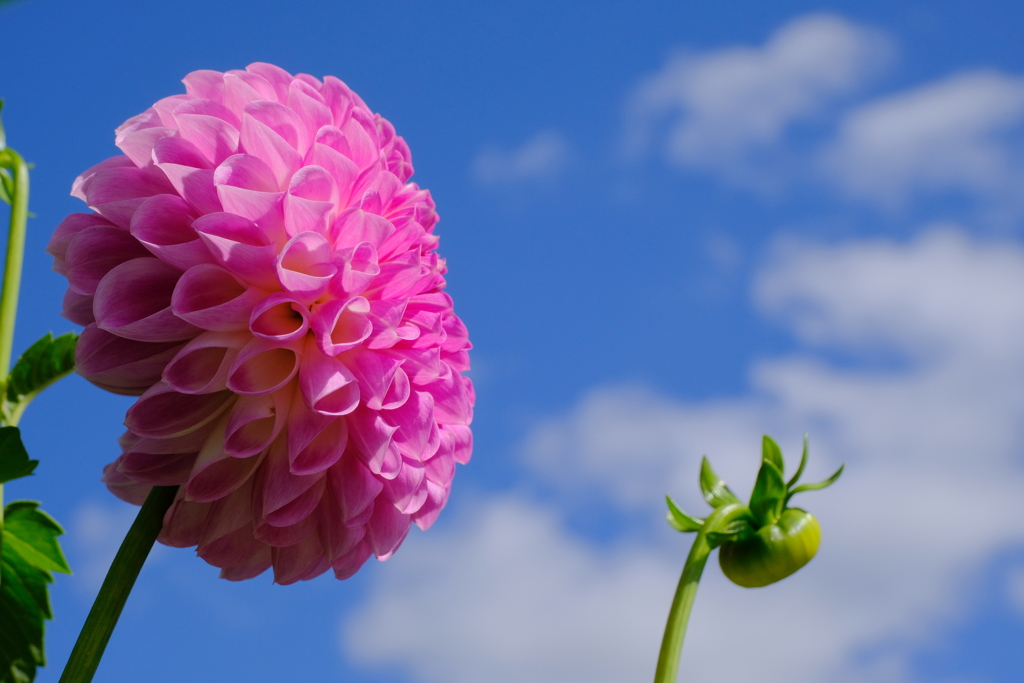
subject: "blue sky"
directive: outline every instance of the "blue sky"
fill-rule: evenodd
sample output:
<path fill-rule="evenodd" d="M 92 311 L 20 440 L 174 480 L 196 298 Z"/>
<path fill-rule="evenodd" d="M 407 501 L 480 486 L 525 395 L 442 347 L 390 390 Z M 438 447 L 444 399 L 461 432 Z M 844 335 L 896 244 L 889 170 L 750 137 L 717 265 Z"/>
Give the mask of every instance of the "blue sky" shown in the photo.
<path fill-rule="evenodd" d="M 705 452 L 736 489 L 747 490 L 756 471 L 760 433 L 774 434 L 792 458 L 804 430 L 811 434 L 811 476 L 822 478 L 845 461 L 849 471 L 835 488 L 803 501 L 823 522 L 820 557 L 794 578 L 756 592 L 733 587 L 711 565 L 696 606 L 682 667 L 691 680 L 791 682 L 996 683 L 1021 680 L 1024 625 L 1024 346 L 1024 241 L 1024 57 L 1018 36 L 1024 9 L 1007 2 L 441 3 L 99 2 L 20 1 L 0 8 L 4 48 L 0 81 L 8 143 L 34 163 L 30 229 L 16 352 L 45 332 L 72 329 L 58 314 L 65 284 L 42 251 L 56 223 L 82 205 L 67 194 L 76 174 L 115 152 L 112 129 L 163 96 L 183 91 L 179 79 L 192 70 L 241 68 L 254 60 L 345 80 L 411 144 L 417 179 L 437 200 L 450 292 L 470 330 L 477 395 L 475 459 L 459 471 L 449 507 L 429 533 L 414 533 L 392 560 L 368 564 L 354 579 L 273 587 L 268 576 L 233 585 L 187 550 L 158 548 L 142 574 L 96 679 L 107 681 L 339 680 L 405 683 L 626 682 L 650 677 L 667 606 L 690 540 L 667 530 L 661 510 L 666 491 L 700 513 L 695 474 Z M 38 499 L 68 528 L 65 544 L 75 575 L 56 579 L 44 682 L 56 680 L 133 510 L 102 489 L 99 469 L 114 457 L 126 402 L 73 377 L 37 400 L 22 423 L 28 448 L 42 463 L 35 477 L 10 484 L 6 496 Z"/>

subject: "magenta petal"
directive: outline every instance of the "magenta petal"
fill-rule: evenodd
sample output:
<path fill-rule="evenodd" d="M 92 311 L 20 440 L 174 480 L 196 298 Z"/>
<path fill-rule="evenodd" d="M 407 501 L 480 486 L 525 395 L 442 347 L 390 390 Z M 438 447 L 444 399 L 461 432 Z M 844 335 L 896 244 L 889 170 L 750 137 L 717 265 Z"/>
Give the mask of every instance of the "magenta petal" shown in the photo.
<path fill-rule="evenodd" d="M 299 342 L 284 346 L 255 337 L 240 351 L 230 371 L 227 383 L 229 388 L 236 393 L 256 395 L 272 393 L 286 384 L 297 374 L 300 362 Z"/>
<path fill-rule="evenodd" d="M 292 176 L 284 203 L 286 229 L 291 236 L 304 232 L 326 233 L 328 225 L 328 218 L 338 200 L 338 190 L 335 182 L 328 170 L 311 164 L 302 168 Z"/>
<path fill-rule="evenodd" d="M 251 102 L 245 105 L 244 112 L 257 121 L 263 124 L 283 139 L 293 150 L 297 151 L 300 157 L 304 155 L 306 150 L 312 141 L 312 136 L 308 134 L 303 124 L 295 112 L 280 102 L 265 99 Z"/>
<path fill-rule="evenodd" d="M 309 475 L 295 475 L 290 472 L 286 440 L 280 439 L 270 448 L 263 466 L 261 480 L 262 510 L 264 519 L 273 526 L 290 526 L 300 521 L 311 513 L 322 494 L 324 474 L 320 473 Z M 304 498 L 297 508 L 289 505 L 314 488 L 315 502 Z"/>
<path fill-rule="evenodd" d="M 191 476 L 183 488 L 187 499 L 202 502 L 210 502 L 226 496 L 244 485 L 263 460 L 264 454 L 256 455 L 246 458 L 236 458 L 225 452 L 223 447 L 227 420 L 223 418 L 211 433 L 199 454 Z"/>
<path fill-rule="evenodd" d="M 254 306 L 267 295 L 264 291 L 248 286 L 226 270 L 213 264 L 200 264 L 190 269 L 182 275 L 173 292 L 171 308 L 178 317 L 203 329 L 221 331 L 242 331 L 248 329 L 248 321 Z"/>
<path fill-rule="evenodd" d="M 193 227 L 198 233 L 217 262 L 245 281 L 267 290 L 276 289 L 279 285 L 276 273 L 277 248 L 269 236 L 251 220 L 235 214 L 218 212 L 204 216 L 194 222 Z"/>
<path fill-rule="evenodd" d="M 294 236 L 285 244 L 277 258 L 276 267 L 279 282 L 285 290 L 303 301 L 312 302 L 325 291 L 337 269 L 331 262 L 332 252 L 329 244 L 323 236 L 314 232 L 304 232 Z"/>
<path fill-rule="evenodd" d="M 439 379 L 421 388 L 434 395 L 435 405 L 435 414 L 439 423 L 454 425 L 468 425 L 472 419 L 472 404 L 469 380 L 455 373 L 451 373 L 448 377 Z"/>
<path fill-rule="evenodd" d="M 392 437 L 397 428 L 387 424 L 377 411 L 360 406 L 347 417 L 349 429 L 350 443 L 354 446 L 362 462 L 375 474 L 389 473 L 393 474 L 397 471 L 389 465 L 396 455 L 401 460 L 396 447 L 391 455 Z"/>
<path fill-rule="evenodd" d="M 127 453 L 119 459 L 118 469 L 133 480 L 141 483 L 159 486 L 168 486 L 184 484 L 187 480 L 196 457 L 197 453 L 163 454 L 159 455 L 138 453 Z"/>
<path fill-rule="evenodd" d="M 340 296 L 355 296 L 364 290 L 380 272 L 377 260 L 377 252 L 370 242 L 362 242 L 352 248 L 341 249 L 338 253 L 342 266 L 340 271 L 335 277 L 331 284 L 331 291 Z M 405 301 L 393 301 L 388 303 L 397 305 L 404 311 Z M 401 312 L 397 318 L 401 319 Z M 374 303 L 386 303 L 380 301 Z"/>
<path fill-rule="evenodd" d="M 197 214 L 191 205 L 180 197 L 172 195 L 156 195 L 142 203 L 133 217 L 131 225 L 131 234 L 151 252 L 163 261 L 182 270 L 186 270 L 197 264 L 213 262 L 213 258 L 192 226 Z"/>
<path fill-rule="evenodd" d="M 246 66 L 246 71 L 260 76 L 272 86 L 277 101 L 284 102 L 287 100 L 289 85 L 293 79 L 291 75 L 283 69 L 272 64 L 260 62 L 255 62 Z"/>
<path fill-rule="evenodd" d="M 164 368 L 181 347 L 177 342 L 152 343 L 129 340 L 110 333 L 91 324 L 82 333 L 75 350 L 76 371 L 91 382 L 114 393 L 130 395 L 140 395 L 160 380 Z"/>
<path fill-rule="evenodd" d="M 420 529 L 425 530 L 429 528 L 434 522 L 447 502 L 450 490 L 449 487 L 436 484 L 428 479 L 426 483 L 427 491 L 427 499 L 417 512 L 412 515 L 412 519 Z"/>
<path fill-rule="evenodd" d="M 199 328 L 176 316 L 171 309 L 171 295 L 182 272 L 155 258 L 145 257 L 127 261 L 113 268 L 97 285 L 93 309 L 98 326 L 123 337 L 140 341 L 160 342 L 186 340 L 198 334 Z"/>
<path fill-rule="evenodd" d="M 259 549 L 245 561 L 237 565 L 223 567 L 219 577 L 231 581 L 240 581 L 255 578 L 271 567 L 272 563 L 272 547 L 261 543 Z M 249 534 L 249 530 L 240 530 L 235 534 Z"/>
<path fill-rule="evenodd" d="M 298 340 L 304 336 L 309 328 L 309 310 L 292 296 L 283 292 L 278 292 L 271 295 L 255 306 L 250 317 L 249 328 L 254 336 L 277 343 L 286 343 Z"/>
<path fill-rule="evenodd" d="M 293 415 L 289 428 L 289 449 L 290 471 L 295 475 L 315 474 L 326 470 L 331 467 L 342 457 L 348 442 L 348 428 L 346 419 L 336 418 L 328 421 L 324 428 L 300 448 L 293 446 L 291 433 L 297 426 Z"/>
<path fill-rule="evenodd" d="M 69 288 L 65 293 L 61 315 L 70 321 L 79 325 L 86 326 L 95 323 L 95 317 L 93 311 L 94 296 L 80 294 Z"/>
<path fill-rule="evenodd" d="M 389 502 L 378 498 L 374 505 L 374 510 L 367 525 L 367 538 L 375 555 L 382 561 L 388 559 L 400 545 L 408 533 L 411 523 L 410 517 L 403 514 Z"/>
<path fill-rule="evenodd" d="M 56 228 L 46 248 L 46 252 L 55 258 L 53 270 L 64 275 L 65 271 L 64 263 L 68 246 L 78 233 L 88 228 L 98 226 L 113 226 L 110 222 L 98 214 L 92 213 L 73 213 L 66 217 Z"/>
<path fill-rule="evenodd" d="M 279 391 L 271 395 L 251 396 L 240 396 L 229 414 L 224 443 L 224 450 L 234 457 L 246 457 L 256 454 L 268 447 L 283 429 L 288 419 L 288 404 L 291 398 L 290 393 L 286 391 Z"/>
<path fill-rule="evenodd" d="M 249 554 L 248 552 L 241 556 L 227 557 L 221 556 L 215 561 L 209 556 L 202 555 L 204 548 L 240 529 L 245 529 L 249 539 L 253 539 L 252 499 L 254 478 L 250 477 L 243 485 L 226 496 L 213 502 L 206 522 L 203 527 L 198 543 L 198 553 L 210 562 L 218 566 L 231 565 L 244 561 Z"/>
<path fill-rule="evenodd" d="M 351 191 L 359 175 L 359 170 L 352 161 L 339 152 L 326 145 L 316 142 L 309 157 L 309 163 L 316 165 L 327 170 L 333 179 L 338 190 L 338 194 L 335 203 L 339 206 L 344 206 L 348 204 Z"/>
<path fill-rule="evenodd" d="M 446 425 L 446 430 L 450 432 L 454 438 L 454 460 L 460 464 L 468 464 L 471 458 L 473 442 L 472 432 L 468 426 L 457 424 Z"/>
<path fill-rule="evenodd" d="M 210 70 L 196 70 L 188 74 L 182 80 L 186 87 L 186 92 L 191 96 L 197 99 L 207 99 L 220 102 L 223 96 L 223 74 L 219 72 Z"/>
<path fill-rule="evenodd" d="M 220 199 L 213 181 L 213 170 L 195 168 L 188 166 L 166 163 L 157 165 L 178 193 L 198 212 L 203 214 L 221 211 L 222 207 Z"/>
<path fill-rule="evenodd" d="M 360 209 L 350 209 L 340 214 L 331 226 L 330 235 L 335 249 L 353 248 L 364 242 L 368 242 L 378 251 L 387 239 L 395 230 L 394 225 L 389 221 L 381 216 L 368 213 Z"/>
<path fill-rule="evenodd" d="M 308 348 L 303 357 L 299 378 L 306 406 L 313 411 L 330 416 L 341 416 L 352 412 L 359 403 L 359 387 L 354 376 L 340 360 L 318 353 L 315 348 Z"/>
<path fill-rule="evenodd" d="M 142 505 L 152 488 L 152 485 L 138 482 L 117 470 L 118 460 L 105 466 L 101 480 L 113 494 L 123 501 L 136 505 Z"/>
<path fill-rule="evenodd" d="M 282 233 L 284 229 L 283 206 L 283 192 L 265 192 L 252 190 L 226 185 L 216 185 L 217 193 L 224 211 L 250 219 L 265 228 L 272 227 L 280 227 Z"/>
<path fill-rule="evenodd" d="M 162 527 L 158 540 L 163 544 L 173 547 L 189 547 L 197 544 L 211 508 L 211 504 L 194 502 L 185 499 L 183 489 L 179 489 L 175 500 L 164 516 Z"/>
<path fill-rule="evenodd" d="M 100 281 L 110 270 L 123 262 L 150 255 L 145 247 L 122 228 L 101 225 L 87 228 L 77 233 L 67 247 L 64 268 L 70 287 L 82 294 L 94 294 Z"/>
<path fill-rule="evenodd" d="M 338 506 L 342 521 L 348 526 L 371 507 L 375 498 L 383 491 L 383 485 L 351 450 L 342 459 L 328 470 L 328 483 L 332 497 Z"/>
<path fill-rule="evenodd" d="M 399 428 L 392 439 L 404 456 L 419 461 L 427 461 L 437 450 L 441 439 L 434 417 L 434 399 L 429 393 L 415 390 L 401 406 L 393 410 L 382 411 L 381 416 L 389 423 Z"/>
<path fill-rule="evenodd" d="M 332 561 L 331 565 L 334 570 L 336 579 L 343 580 L 349 578 L 355 574 L 369 558 L 373 554 L 369 544 L 365 539 L 346 554 Z"/>
<path fill-rule="evenodd" d="M 236 128 L 226 121 L 211 115 L 180 113 L 175 112 L 175 117 L 181 137 L 193 144 L 208 161 L 217 165 L 237 151 L 239 143 L 239 132 Z"/>
<path fill-rule="evenodd" d="M 329 483 L 321 501 L 319 519 L 319 534 L 322 545 L 329 560 L 333 561 L 343 556 L 355 547 L 365 536 L 365 526 L 351 527 L 347 526 L 341 509 L 335 499 Z"/>
<path fill-rule="evenodd" d="M 403 464 L 398 474 L 395 478 L 383 482 L 385 495 L 401 513 L 409 515 L 418 511 L 427 499 L 427 493 L 425 471 L 423 464 L 409 459 L 403 459 Z"/>
<path fill-rule="evenodd" d="M 319 349 L 328 356 L 336 356 L 358 346 L 372 334 L 372 324 L 367 314 L 371 311 L 369 302 L 361 296 L 346 300 L 336 299 L 316 306 L 310 325 L 315 335 Z"/>
<path fill-rule="evenodd" d="M 144 199 L 159 194 L 173 194 L 173 188 L 159 170 L 130 167 L 122 167 L 101 171 L 91 178 L 86 190 L 89 206 L 116 225 L 125 228 L 129 227 L 132 215 Z"/>
<path fill-rule="evenodd" d="M 127 131 L 118 135 L 115 143 L 132 161 L 137 167 L 143 167 L 152 163 L 152 152 L 155 145 L 161 140 L 175 135 L 176 131 L 172 128 L 157 126 Z"/>
<path fill-rule="evenodd" d="M 198 395 L 181 394 L 163 382 L 159 382 L 143 394 L 133 406 L 127 410 L 125 425 L 133 432 L 141 436 L 157 438 L 169 438 L 184 435 L 209 423 L 230 405 L 233 395 L 227 391 Z"/>
<path fill-rule="evenodd" d="M 378 352 L 358 348 L 343 354 L 342 359 L 359 381 L 361 396 L 367 407 L 374 410 L 381 409 L 400 366 L 400 361 L 388 355 Z"/>
<path fill-rule="evenodd" d="M 260 158 L 272 169 L 278 187 L 287 187 L 290 178 L 300 166 L 302 159 L 296 149 L 277 132 L 248 113 L 244 113 L 242 120 L 240 139 L 241 145 L 246 153 Z"/>
<path fill-rule="evenodd" d="M 247 154 L 236 154 L 224 160 L 217 168 L 214 175 L 214 181 L 216 185 L 224 185 L 266 193 L 276 193 L 281 189 L 272 170 L 263 159 Z"/>
<path fill-rule="evenodd" d="M 197 337 L 180 350 L 167 365 L 162 374 L 163 380 L 177 391 L 187 394 L 203 394 L 225 390 L 228 371 L 239 351 L 250 338 L 246 333 L 214 332 L 206 332 Z"/>
<path fill-rule="evenodd" d="M 208 541 L 200 541 L 195 553 L 211 565 L 224 568 L 221 574 L 222 578 L 237 580 L 244 578 L 250 578 L 263 572 L 269 565 L 270 548 L 265 544 L 254 537 L 251 520 L 246 525 Z M 217 515 L 216 511 L 211 511 L 211 519 Z"/>
<path fill-rule="evenodd" d="M 324 104 L 323 99 L 317 91 L 306 83 L 296 80 L 290 86 L 287 101 L 288 107 L 295 112 L 302 124 L 302 128 L 306 135 L 301 140 L 300 153 L 305 154 L 317 133 L 322 127 L 333 123 L 333 119 L 330 109 Z"/>
<path fill-rule="evenodd" d="M 288 585 L 301 580 L 310 580 L 326 572 L 330 566 L 317 534 L 311 534 L 297 544 L 285 547 L 275 547 L 272 551 L 275 583 L 282 585 Z"/>

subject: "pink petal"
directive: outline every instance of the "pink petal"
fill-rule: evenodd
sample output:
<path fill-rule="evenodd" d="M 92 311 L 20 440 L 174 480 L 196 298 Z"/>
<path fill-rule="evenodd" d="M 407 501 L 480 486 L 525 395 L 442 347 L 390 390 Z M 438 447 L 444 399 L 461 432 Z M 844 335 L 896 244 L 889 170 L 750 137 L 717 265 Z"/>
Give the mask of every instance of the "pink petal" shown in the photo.
<path fill-rule="evenodd" d="M 137 482 L 117 470 L 117 461 L 104 467 L 101 480 L 113 494 L 123 501 L 136 505 L 142 505 L 152 488 L 152 485 Z"/>
<path fill-rule="evenodd" d="M 92 383 L 118 394 L 139 395 L 160 380 L 163 369 L 181 347 L 177 342 L 151 343 L 129 340 L 110 333 L 92 324 L 83 331 L 75 349 L 76 371 Z"/>
<path fill-rule="evenodd" d="M 232 394 L 227 391 L 208 394 L 194 395 L 182 394 L 160 381 L 144 393 L 127 411 L 125 425 L 133 432 L 141 436 L 157 438 L 170 438 L 184 435 L 209 423 L 231 404 Z"/>
<path fill-rule="evenodd" d="M 295 112 L 280 102 L 264 99 L 251 102 L 245 105 L 244 112 L 274 132 L 290 146 L 292 150 L 297 151 L 301 158 L 312 141 L 312 136 L 305 129 L 304 125 Z"/>
<path fill-rule="evenodd" d="M 292 176 L 284 202 L 286 232 L 291 236 L 304 232 L 326 233 L 328 225 L 328 220 L 338 198 L 338 192 L 335 182 L 328 171 L 318 166 L 305 166 Z"/>
<path fill-rule="evenodd" d="M 304 232 L 294 236 L 286 243 L 276 261 L 278 279 L 284 289 L 303 301 L 312 302 L 325 291 L 337 269 L 331 264 L 332 252 L 330 245 L 322 235 L 312 232 Z"/>
<path fill-rule="evenodd" d="M 380 272 L 378 264 L 376 251 L 370 242 L 362 242 L 355 247 L 342 249 L 337 252 L 336 260 L 341 262 L 341 270 L 332 281 L 330 288 L 331 293 L 340 298 L 354 296 L 363 291 Z M 404 302 L 399 302 L 404 309 Z"/>
<path fill-rule="evenodd" d="M 428 494 L 426 500 L 420 509 L 411 516 L 416 525 L 423 530 L 428 529 L 434 522 L 447 502 L 450 490 L 449 487 L 436 484 L 428 479 L 426 485 Z"/>
<path fill-rule="evenodd" d="M 304 135 L 300 137 L 301 144 L 298 150 L 301 154 L 305 155 L 317 132 L 324 126 L 330 125 L 334 122 L 330 109 L 323 103 L 323 99 L 315 89 L 304 82 L 296 80 L 291 83 L 287 99 L 288 107 L 295 113 L 302 124 L 302 131 Z"/>
<path fill-rule="evenodd" d="M 122 152 L 131 159 L 136 166 L 143 167 L 152 163 L 152 151 L 155 145 L 161 140 L 175 135 L 177 130 L 167 127 L 155 126 L 146 128 L 131 130 L 118 134 L 115 143 Z"/>
<path fill-rule="evenodd" d="M 405 457 L 420 461 L 426 461 L 436 452 L 440 443 L 440 435 L 434 417 L 434 398 L 428 393 L 420 391 L 411 392 L 408 400 L 395 409 L 383 411 L 381 415 L 388 423 L 399 428 L 393 436 L 393 441 Z"/>
<path fill-rule="evenodd" d="M 205 332 L 183 347 L 167 365 L 162 374 L 163 380 L 177 391 L 187 394 L 203 394 L 225 390 L 228 371 L 239 351 L 249 339 L 249 334 L 234 332 Z"/>
<path fill-rule="evenodd" d="M 192 225 L 198 214 L 189 203 L 180 197 L 172 195 L 157 195 L 144 201 L 137 210 L 131 221 L 131 234 L 153 254 L 166 263 L 182 270 L 186 270 L 197 264 L 213 262 L 213 258 Z"/>
<path fill-rule="evenodd" d="M 304 336 L 309 328 L 309 309 L 294 298 L 285 292 L 276 292 L 257 304 L 250 315 L 249 328 L 254 336 L 273 342 L 286 343 L 298 340 Z"/>
<path fill-rule="evenodd" d="M 347 526 L 351 527 L 354 520 L 371 508 L 374 500 L 383 490 L 383 483 L 371 473 L 351 449 L 342 459 L 328 470 L 328 484 L 332 499 L 337 505 L 341 521 Z"/>
<path fill-rule="evenodd" d="M 63 305 L 61 315 L 70 321 L 83 326 L 87 326 L 95 322 L 95 317 L 93 313 L 93 307 L 94 297 L 90 295 L 86 295 L 80 294 L 69 288 L 65 293 L 63 300 Z"/>
<path fill-rule="evenodd" d="M 144 199 L 159 194 L 172 194 L 174 189 L 161 172 L 155 169 L 114 168 L 97 173 L 87 186 L 88 205 L 116 225 L 128 229 L 134 212 Z"/>
<path fill-rule="evenodd" d="M 426 480 L 424 464 L 412 460 L 403 459 L 403 466 L 395 478 L 384 481 L 384 494 L 402 514 L 410 515 L 418 511 L 427 499 L 428 492 L 425 484 Z"/>
<path fill-rule="evenodd" d="M 260 544 L 260 549 L 244 562 L 237 565 L 223 567 L 219 577 L 231 581 L 240 581 L 254 578 L 268 569 L 272 564 L 271 547 L 265 544 Z M 245 529 L 234 533 L 247 536 L 250 532 Z"/>
<path fill-rule="evenodd" d="M 273 290 L 279 286 L 275 265 L 278 250 L 269 236 L 251 220 L 231 213 L 211 213 L 196 220 L 193 226 L 203 240 L 216 261 L 242 279 L 266 290 Z"/>
<path fill-rule="evenodd" d="M 284 386 L 297 374 L 300 362 L 298 342 L 283 346 L 255 337 L 240 352 L 230 370 L 227 385 L 233 391 L 240 394 L 258 395 L 271 393 Z"/>
<path fill-rule="evenodd" d="M 471 458 L 473 442 L 472 432 L 468 426 L 457 424 L 451 424 L 446 426 L 446 430 L 450 432 L 454 438 L 454 460 L 460 464 L 468 464 Z"/>
<path fill-rule="evenodd" d="M 235 154 L 222 162 L 217 168 L 214 175 L 214 181 L 216 185 L 225 185 L 267 193 L 275 193 L 280 190 L 280 186 L 271 168 L 264 160 L 259 157 L 248 154 Z"/>
<path fill-rule="evenodd" d="M 352 189 L 359 175 L 359 170 L 353 162 L 344 155 L 327 145 L 315 142 L 309 156 L 309 163 L 326 169 L 333 179 L 338 190 L 338 196 L 335 203 L 339 206 L 346 206 L 349 202 Z"/>
<path fill-rule="evenodd" d="M 196 70 L 187 75 L 182 80 L 186 87 L 186 92 L 191 96 L 197 99 L 207 99 L 219 102 L 223 99 L 223 74 L 217 71 L 205 70 Z"/>
<path fill-rule="evenodd" d="M 200 264 L 190 269 L 182 275 L 173 292 L 171 308 L 178 317 L 203 329 L 221 331 L 242 331 L 248 329 L 248 322 L 254 306 L 267 296 L 266 292 L 253 287 L 249 287 L 225 269 L 212 264 Z"/>
<path fill-rule="evenodd" d="M 451 425 L 468 425 L 472 420 L 472 403 L 468 389 L 469 380 L 455 373 L 451 373 L 450 377 L 439 379 L 422 387 L 433 395 L 435 402 L 435 415 L 438 422 Z"/>
<path fill-rule="evenodd" d="M 198 334 L 199 328 L 174 315 L 171 309 L 171 297 L 181 272 L 155 258 L 147 257 L 129 260 L 117 266 L 104 276 L 97 286 L 93 308 L 97 323 L 100 327 L 125 338 L 149 342 L 177 341 L 188 339 Z"/>
<path fill-rule="evenodd" d="M 234 112 L 241 112 L 249 102 L 261 100 L 273 100 L 276 96 L 274 88 L 268 81 L 257 74 L 238 70 L 232 70 L 224 73 L 224 84 L 225 88 L 224 99 L 226 105 Z"/>
<path fill-rule="evenodd" d="M 187 499 L 202 502 L 210 502 L 226 496 L 244 485 L 263 460 L 265 453 L 245 458 L 234 458 L 223 449 L 227 419 L 222 419 L 211 433 L 199 454 L 191 476 L 183 488 Z"/>
<path fill-rule="evenodd" d="M 260 76 L 268 82 L 273 88 L 277 101 L 284 102 L 287 100 L 289 86 L 293 78 L 288 72 L 281 68 L 268 63 L 258 62 L 254 62 L 246 67 L 246 71 Z"/>
<path fill-rule="evenodd" d="M 368 542 L 365 539 L 346 554 L 332 561 L 331 565 L 334 570 L 337 579 L 342 580 L 349 578 L 355 574 L 372 554 L 372 551 Z"/>
<path fill-rule="evenodd" d="M 288 404 L 291 398 L 290 393 L 286 391 L 279 391 L 271 395 L 253 396 L 240 396 L 229 414 L 224 443 L 224 448 L 227 453 L 235 457 L 246 457 L 259 453 L 270 445 L 282 430 L 288 419 Z"/>
<path fill-rule="evenodd" d="M 321 351 L 329 356 L 335 356 L 359 346 L 372 333 L 372 324 L 367 315 L 371 311 L 369 302 L 360 296 L 348 300 L 336 299 L 316 307 L 310 323 Z"/>
<path fill-rule="evenodd" d="M 243 485 L 228 495 L 213 502 L 210 507 L 210 512 L 204 525 L 198 543 L 198 553 L 210 562 L 219 566 L 236 564 L 245 560 L 254 549 L 250 543 L 245 553 L 240 556 L 229 557 L 219 556 L 215 562 L 211 556 L 219 553 L 212 551 L 206 556 L 203 551 L 216 541 L 232 534 L 239 529 L 245 529 L 249 539 L 253 540 L 252 527 L 253 523 L 252 512 L 252 499 L 254 478 L 250 477 Z M 228 550 L 223 545 L 219 550 Z M 237 543 L 236 539 L 230 545 Z"/>
<path fill-rule="evenodd" d="M 360 209 L 349 209 L 339 215 L 330 228 L 330 237 L 335 248 L 339 250 L 347 248 L 353 248 L 364 242 L 368 242 L 378 250 L 395 230 L 394 225 L 389 221 L 381 216 L 368 213 Z"/>
<path fill-rule="evenodd" d="M 240 140 L 242 149 L 247 153 L 259 157 L 273 170 L 278 187 L 286 187 L 292 175 L 301 165 L 302 158 L 292 145 L 271 128 L 248 113 L 244 113 L 242 120 Z"/>
<path fill-rule="evenodd" d="M 122 228 L 100 225 L 82 230 L 76 234 L 67 247 L 64 268 L 70 287 L 82 294 L 94 294 L 101 279 L 116 266 L 132 259 L 149 256 L 149 252 L 130 234 Z"/>
<path fill-rule="evenodd" d="M 327 416 L 341 416 L 352 412 L 359 403 L 359 387 L 354 376 L 340 360 L 318 353 L 315 348 L 308 348 L 303 356 L 299 379 L 306 406 L 311 410 Z"/>
<path fill-rule="evenodd" d="M 333 561 L 341 557 L 353 549 L 365 536 L 365 526 L 351 527 L 347 526 L 341 510 L 334 498 L 330 485 L 328 485 L 320 505 L 319 525 L 318 532 L 325 553 L 329 560 Z"/>
<path fill-rule="evenodd" d="M 342 359 L 359 381 L 361 396 L 367 407 L 373 410 L 381 409 L 401 364 L 399 360 L 385 354 L 360 348 L 356 348 L 343 354 Z"/>
<path fill-rule="evenodd" d="M 183 489 L 179 489 L 174 502 L 164 515 L 162 527 L 158 540 L 165 545 L 182 548 L 197 545 L 211 507 L 208 503 L 199 503 L 185 500 Z"/>
<path fill-rule="evenodd" d="M 190 142 L 196 147 L 206 160 L 213 164 L 220 164 L 223 160 L 236 153 L 239 146 L 240 134 L 236 127 L 222 118 L 207 114 L 179 112 L 175 111 L 174 117 L 181 137 Z"/>
<path fill-rule="evenodd" d="M 378 498 L 374 505 L 374 511 L 367 525 L 367 539 L 374 553 L 380 561 L 384 561 L 390 557 L 403 541 L 408 533 L 411 523 L 410 517 L 403 514 L 389 502 Z"/>
<path fill-rule="evenodd" d="M 297 544 L 285 547 L 276 547 L 272 550 L 275 583 L 286 585 L 302 580 L 310 580 L 326 572 L 330 566 L 317 534 L 311 534 Z"/>
<path fill-rule="evenodd" d="M 377 411 L 361 406 L 347 417 L 349 429 L 350 443 L 355 449 L 361 460 L 373 473 L 389 478 L 396 475 L 401 463 L 401 457 L 396 445 L 392 447 L 392 437 L 397 428 L 387 424 Z"/>
<path fill-rule="evenodd" d="M 68 246 L 75 236 L 80 232 L 88 228 L 101 225 L 112 226 L 109 222 L 100 215 L 93 213 L 73 213 L 66 217 L 56 228 L 45 251 L 55 258 L 53 269 L 60 274 L 65 274 L 65 268 L 64 263 Z"/>

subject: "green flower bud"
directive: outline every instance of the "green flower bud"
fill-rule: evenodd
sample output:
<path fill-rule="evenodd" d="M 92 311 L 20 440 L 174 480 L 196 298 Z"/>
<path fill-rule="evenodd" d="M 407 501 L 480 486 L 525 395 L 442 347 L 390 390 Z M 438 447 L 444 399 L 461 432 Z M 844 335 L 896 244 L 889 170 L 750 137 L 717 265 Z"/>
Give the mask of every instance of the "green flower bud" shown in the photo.
<path fill-rule="evenodd" d="M 732 582 L 744 587 L 763 587 L 787 577 L 805 565 L 814 557 L 820 544 L 821 534 L 819 523 L 810 513 L 798 508 L 787 508 L 775 523 L 763 526 L 747 539 L 723 542 L 719 551 L 719 563 L 723 572 Z"/>

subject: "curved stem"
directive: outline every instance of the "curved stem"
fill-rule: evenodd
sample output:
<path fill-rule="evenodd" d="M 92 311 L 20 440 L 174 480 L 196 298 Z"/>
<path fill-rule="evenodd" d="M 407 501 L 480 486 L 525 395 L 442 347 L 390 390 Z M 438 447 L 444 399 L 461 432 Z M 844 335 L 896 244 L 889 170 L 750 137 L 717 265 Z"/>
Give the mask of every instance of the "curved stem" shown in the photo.
<path fill-rule="evenodd" d="M 654 679 L 654 683 L 676 683 L 683 643 L 690 614 L 701 576 L 711 550 L 703 531 L 697 535 L 684 566 L 671 607 L 664 634 Z"/>
<path fill-rule="evenodd" d="M 121 545 L 104 581 L 63 672 L 59 683 L 88 683 L 92 680 L 109 639 L 140 571 L 161 529 L 163 516 L 174 500 L 178 486 L 165 486 L 153 488 Z"/>
<path fill-rule="evenodd" d="M 0 385 L 5 383 L 9 372 L 13 345 L 13 337 L 21 279 L 28 209 L 29 187 L 29 176 L 28 167 L 24 160 L 8 147 L 7 154 L 14 163 L 12 168 L 15 191 L 12 200 L 2 294 L 0 298 Z"/>

